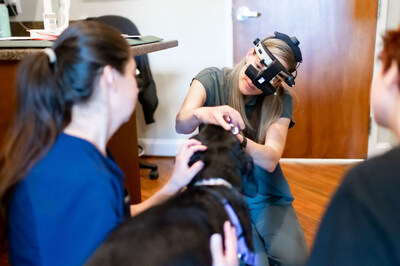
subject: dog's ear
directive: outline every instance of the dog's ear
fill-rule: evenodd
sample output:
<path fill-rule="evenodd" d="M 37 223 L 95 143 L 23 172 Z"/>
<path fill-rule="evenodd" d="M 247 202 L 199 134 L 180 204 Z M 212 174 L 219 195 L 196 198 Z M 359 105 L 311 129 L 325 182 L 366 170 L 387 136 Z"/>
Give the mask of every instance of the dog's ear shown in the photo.
<path fill-rule="evenodd" d="M 188 163 L 189 166 L 193 166 L 192 165 L 203 157 L 204 157 L 204 151 L 198 151 L 193 154 Z M 204 141 L 202 139 L 200 134 L 198 134 L 193 136 L 189 139 L 195 139 L 200 141 L 204 145 L 205 145 Z"/>
<path fill-rule="evenodd" d="M 258 188 L 254 174 L 254 165 L 252 157 L 242 148 L 238 139 L 235 136 L 233 140 L 234 143 L 230 152 L 230 156 L 235 159 L 235 163 L 237 166 L 237 174 L 240 179 L 241 183 L 241 193 L 249 197 L 253 197 L 257 194 Z"/>
<path fill-rule="evenodd" d="M 204 159 L 204 151 L 198 151 L 193 154 L 188 163 L 189 167 L 191 166 L 198 161 L 201 160 L 204 162 L 203 157 Z M 194 183 L 198 180 L 199 173 L 197 173 L 193 178 L 189 184 L 187 185 L 188 187 L 192 187 Z M 201 171 L 200 172 L 201 174 Z"/>
<path fill-rule="evenodd" d="M 204 151 L 197 151 L 199 152 L 195 152 L 190 159 L 188 163 L 189 166 L 191 166 L 198 161 L 201 160 L 201 159 L 204 155 Z"/>
<path fill-rule="evenodd" d="M 242 148 L 241 148 L 240 152 L 241 156 L 242 168 L 241 166 L 242 187 L 242 193 L 247 196 L 252 197 L 256 196 L 257 192 L 258 192 L 258 188 L 256 180 L 254 173 L 254 165 L 253 160 L 250 155 L 248 155 L 246 151 Z"/>

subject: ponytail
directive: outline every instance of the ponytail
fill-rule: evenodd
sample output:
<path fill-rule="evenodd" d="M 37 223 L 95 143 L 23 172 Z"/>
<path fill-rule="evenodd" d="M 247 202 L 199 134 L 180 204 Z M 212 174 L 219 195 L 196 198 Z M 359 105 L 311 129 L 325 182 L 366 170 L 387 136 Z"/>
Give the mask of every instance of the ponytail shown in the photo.
<path fill-rule="evenodd" d="M 7 134 L 5 145 L 0 158 L 0 175 L 1 179 L 0 186 L 0 196 L 2 205 L 0 211 L 1 219 L 2 223 L 6 223 L 6 215 L 9 202 L 9 188 L 12 188 L 27 172 L 38 160 L 42 158 L 53 144 L 61 129 L 61 119 L 57 119 L 63 112 L 63 107 L 60 94 L 55 87 L 54 76 L 52 67 L 49 63 L 48 56 L 44 53 L 40 52 L 29 56 L 24 60 L 20 64 L 17 75 L 16 106 L 13 124 Z"/>

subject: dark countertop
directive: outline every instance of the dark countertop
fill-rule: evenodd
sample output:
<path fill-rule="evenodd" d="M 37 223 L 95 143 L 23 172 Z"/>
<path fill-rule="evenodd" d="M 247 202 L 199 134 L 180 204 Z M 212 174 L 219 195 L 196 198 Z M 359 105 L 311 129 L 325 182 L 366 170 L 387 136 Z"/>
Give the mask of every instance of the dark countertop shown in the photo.
<path fill-rule="evenodd" d="M 166 40 L 168 41 L 163 41 L 145 44 L 142 44 L 131 46 L 132 51 L 134 56 L 140 55 L 167 49 L 178 46 L 178 40 Z M 29 54 L 41 51 L 44 48 L 0 48 L 0 61 L 17 61 L 22 59 Z M 17 22 L 10 22 L 11 30 L 13 36 L 29 36 L 29 33 Z M 22 22 L 27 27 L 33 29 L 38 29 L 43 28 L 43 22 Z"/>
<path fill-rule="evenodd" d="M 169 40 L 167 41 L 155 42 L 153 43 L 136 45 L 131 47 L 132 53 L 133 51 L 133 56 L 150 53 L 178 46 L 178 40 Z M 10 60 L 11 61 L 19 60 L 23 59 L 27 55 L 33 53 L 38 52 L 42 50 L 41 48 L 5 48 L 0 50 L 0 61 Z"/>

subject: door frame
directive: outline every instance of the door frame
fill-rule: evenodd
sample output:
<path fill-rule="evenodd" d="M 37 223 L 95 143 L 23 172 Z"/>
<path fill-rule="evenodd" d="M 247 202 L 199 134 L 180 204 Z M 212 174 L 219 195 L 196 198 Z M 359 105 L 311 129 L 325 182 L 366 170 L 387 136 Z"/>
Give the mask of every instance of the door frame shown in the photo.
<path fill-rule="evenodd" d="M 388 13 L 388 0 L 379 0 L 378 7 L 378 12 L 376 36 L 375 47 L 374 63 L 373 70 L 373 81 L 378 70 L 381 64 L 378 58 L 382 45 L 382 36 L 387 29 Z M 370 132 L 368 142 L 368 158 L 381 154 L 388 150 L 392 148 L 391 144 L 387 142 L 379 142 L 379 132 L 380 128 L 375 121 L 373 117 L 372 108 L 370 108 Z"/>

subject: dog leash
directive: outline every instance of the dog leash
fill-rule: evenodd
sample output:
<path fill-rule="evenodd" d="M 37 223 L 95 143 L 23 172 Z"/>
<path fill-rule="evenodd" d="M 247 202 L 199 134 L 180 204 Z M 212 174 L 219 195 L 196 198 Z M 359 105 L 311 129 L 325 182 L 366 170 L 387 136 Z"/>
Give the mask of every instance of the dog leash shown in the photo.
<path fill-rule="evenodd" d="M 246 243 L 245 244 L 245 239 L 243 234 L 243 230 L 238 217 L 234 211 L 232 207 L 227 201 L 226 199 L 223 199 L 222 203 L 224 204 L 224 207 L 230 218 L 231 223 L 235 227 L 236 231 L 237 241 L 238 251 L 238 255 L 239 259 L 243 260 L 246 264 L 251 265 L 258 265 L 258 257 L 255 253 L 250 251 Z"/>
<path fill-rule="evenodd" d="M 219 195 L 212 193 L 215 196 L 220 199 L 230 219 L 232 225 L 235 227 L 237 239 L 238 253 L 238 258 L 245 262 L 246 264 L 251 265 L 258 265 L 258 257 L 255 253 L 250 251 L 247 245 L 243 234 L 243 230 L 238 217 L 232 207 L 227 200 L 223 198 Z M 227 181 L 221 178 L 212 178 L 194 182 L 194 186 L 224 186 L 228 188 L 232 189 L 233 186 Z"/>

